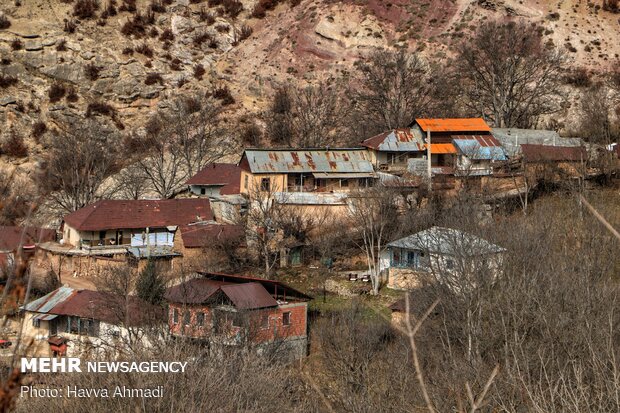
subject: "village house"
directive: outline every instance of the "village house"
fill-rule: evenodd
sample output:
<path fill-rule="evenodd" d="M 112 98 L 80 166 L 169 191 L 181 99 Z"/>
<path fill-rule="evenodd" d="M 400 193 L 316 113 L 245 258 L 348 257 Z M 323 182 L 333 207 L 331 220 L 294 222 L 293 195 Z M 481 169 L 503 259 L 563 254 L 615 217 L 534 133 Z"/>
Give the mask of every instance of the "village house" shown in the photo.
<path fill-rule="evenodd" d="M 469 272 L 487 270 L 494 274 L 498 272 L 501 265 L 504 249 L 476 236 L 456 229 L 439 227 L 434 227 L 388 243 L 380 258 L 380 268 L 387 277 L 387 286 L 396 289 L 409 289 L 419 287 L 423 281 L 432 281 L 440 277 L 459 276 Z"/>
<path fill-rule="evenodd" d="M 307 352 L 307 303 L 310 297 L 280 282 L 250 277 L 203 272 L 194 277 L 167 290 L 166 299 L 169 303 L 168 322 L 171 334 L 176 337 L 199 341 L 216 353 L 228 348 L 243 346 L 255 347 L 260 351 L 282 351 L 283 357 L 295 359 L 305 356 Z"/>
<path fill-rule="evenodd" d="M 247 198 L 241 194 L 240 186 L 242 169 L 237 164 L 219 163 L 214 163 L 208 165 L 187 181 L 189 193 L 193 196 L 210 198 L 211 208 L 216 219 L 223 222 L 234 223 L 238 217 L 244 215 L 247 209 Z"/>
<path fill-rule="evenodd" d="M 92 355 L 110 354 L 114 355 L 133 346 L 146 346 L 154 336 L 146 333 L 161 334 L 163 330 L 163 314 L 161 310 L 146 303 L 134 296 L 120 297 L 104 292 L 88 290 L 78 290 L 64 286 L 21 307 L 24 319 L 23 341 L 27 355 L 43 357 L 57 356 L 80 357 Z"/>
<path fill-rule="evenodd" d="M 564 182 L 568 179 L 584 178 L 586 174 L 587 170 L 588 155 L 584 147 L 551 146 L 547 145 L 526 144 L 522 144 L 521 149 L 523 170 L 525 175 L 529 181 L 535 183 L 539 182 L 556 183 Z"/>
<path fill-rule="evenodd" d="M 367 148 L 370 155 L 370 159 L 374 166 L 378 171 L 389 172 L 395 174 L 401 174 L 419 165 L 422 175 L 426 169 L 426 153 L 425 138 L 421 130 L 401 128 L 388 131 L 364 140 L 361 145 Z"/>
<path fill-rule="evenodd" d="M 200 224 L 205 225 L 214 224 L 209 199 L 193 199 L 149 200 L 103 200 L 80 209 L 64 217 L 62 225 L 62 237 L 59 242 L 42 243 L 40 248 L 44 255 L 37 260 L 39 264 L 47 265 L 58 274 L 62 271 L 79 276 L 97 271 L 101 265 L 116 265 L 126 263 L 134 264 L 143 267 L 148 259 L 156 260 L 158 265 L 165 270 L 173 268 L 175 261 L 181 260 L 186 251 L 179 228 Z"/>
<path fill-rule="evenodd" d="M 423 136 L 426 144 L 430 138 L 431 164 L 433 175 L 488 175 L 492 173 L 492 163 L 506 159 L 500 144 L 491 133 L 491 129 L 482 118 L 458 118 L 454 119 L 416 119 L 411 127 L 414 134 Z"/>
<path fill-rule="evenodd" d="M 18 251 L 21 249 L 22 253 L 26 257 L 30 257 L 35 253 L 36 245 L 42 242 L 53 241 L 55 238 L 55 231 L 52 229 L 47 229 L 34 227 L 0 226 L 0 276 L 5 276 L 8 269 L 14 266 Z"/>
<path fill-rule="evenodd" d="M 518 128 L 493 128 L 491 131 L 493 135 L 501 144 L 508 158 L 512 159 L 520 157 L 522 154 L 521 145 L 526 144 L 563 147 L 579 147 L 584 146 L 583 140 L 579 138 L 562 138 L 557 132 L 550 130 L 520 129 Z"/>

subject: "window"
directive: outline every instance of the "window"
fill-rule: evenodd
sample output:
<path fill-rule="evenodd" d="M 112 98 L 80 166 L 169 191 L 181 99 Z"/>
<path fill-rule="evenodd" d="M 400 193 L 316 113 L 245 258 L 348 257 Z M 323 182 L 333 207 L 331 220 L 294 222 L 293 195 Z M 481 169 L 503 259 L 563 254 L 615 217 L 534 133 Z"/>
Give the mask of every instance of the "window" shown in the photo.
<path fill-rule="evenodd" d="M 245 175 L 244 178 L 244 188 L 247 189 L 248 189 L 248 183 L 249 179 L 248 175 Z"/>
<path fill-rule="evenodd" d="M 39 328 L 40 326 L 40 319 L 33 319 L 32 321 L 33 327 Z"/>
<path fill-rule="evenodd" d="M 261 183 L 260 185 L 261 191 L 270 191 L 270 178 L 263 178 L 261 179 Z"/>
<path fill-rule="evenodd" d="M 177 308 L 173 309 L 173 324 L 178 324 L 179 320 L 179 313 Z"/>
<path fill-rule="evenodd" d="M 347 187 L 349 186 L 349 182 L 348 179 L 341 179 L 340 182 L 340 187 Z"/>
<path fill-rule="evenodd" d="M 198 312 L 196 315 L 196 324 L 199 326 L 203 326 L 204 324 L 204 313 L 202 312 Z"/>
<path fill-rule="evenodd" d="M 189 311 L 187 310 L 186 310 L 183 315 L 183 324 L 186 326 L 190 325 L 191 319 L 191 315 Z"/>
<path fill-rule="evenodd" d="M 291 324 L 291 312 L 284 312 L 283 315 L 283 325 L 286 326 L 290 326 Z"/>
<path fill-rule="evenodd" d="M 200 190 L 201 195 L 205 195 L 206 193 L 206 188 L 202 187 Z"/>

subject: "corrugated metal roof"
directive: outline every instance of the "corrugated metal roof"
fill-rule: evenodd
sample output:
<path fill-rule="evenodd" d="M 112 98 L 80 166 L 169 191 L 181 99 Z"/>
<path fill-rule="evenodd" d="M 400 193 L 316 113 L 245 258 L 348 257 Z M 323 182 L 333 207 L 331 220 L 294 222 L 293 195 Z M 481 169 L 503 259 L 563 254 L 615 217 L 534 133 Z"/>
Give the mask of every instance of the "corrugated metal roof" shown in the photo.
<path fill-rule="evenodd" d="M 208 165 L 187 181 L 185 185 L 216 186 L 223 186 L 220 190 L 220 194 L 225 195 L 236 194 L 240 193 L 241 169 L 237 164 L 216 163 L 212 164 Z"/>
<path fill-rule="evenodd" d="M 431 154 L 454 154 L 457 152 L 456 149 L 452 143 L 431 143 Z"/>
<path fill-rule="evenodd" d="M 46 313 L 53 309 L 57 305 L 69 299 L 73 295 L 77 293 L 75 289 L 68 287 L 64 286 L 46 295 L 23 306 L 23 309 L 27 311 Z"/>
<path fill-rule="evenodd" d="M 220 288 L 233 303 L 236 308 L 240 310 L 256 309 L 270 307 L 274 307 L 278 305 L 277 301 L 273 298 L 261 284 L 256 282 L 250 282 L 250 283 L 222 285 Z"/>
<path fill-rule="evenodd" d="M 212 213 L 208 199 L 170 199 L 166 200 L 105 200 L 99 201 L 78 210 L 64 217 L 65 222 L 74 229 L 82 231 L 94 231 L 112 229 L 133 229 L 151 227 L 165 227 L 171 225 L 180 225 L 213 219 Z"/>
<path fill-rule="evenodd" d="M 157 246 L 145 247 L 131 247 L 127 248 L 127 252 L 137 258 L 147 258 L 168 257 L 172 257 L 181 256 L 181 254 L 172 250 L 172 247 L 168 246 Z"/>
<path fill-rule="evenodd" d="M 362 142 L 362 146 L 381 151 L 401 152 L 422 151 L 425 149 L 424 143 L 421 137 L 416 135 L 412 129 L 394 129 L 380 134 L 365 140 Z"/>
<path fill-rule="evenodd" d="M 54 314 L 41 314 L 34 316 L 33 319 L 44 321 L 49 321 L 58 317 L 58 315 Z"/>
<path fill-rule="evenodd" d="M 473 160 L 490 160 L 499 161 L 507 159 L 505 154 L 501 146 L 489 145 L 483 146 L 478 139 L 453 139 L 453 142 L 460 154 L 462 154 Z"/>
<path fill-rule="evenodd" d="M 431 132 L 474 132 L 489 131 L 491 130 L 487 123 L 481 118 L 448 118 L 444 119 L 416 119 L 416 122 L 425 133 L 429 128 Z"/>
<path fill-rule="evenodd" d="M 274 194 L 274 199 L 280 204 L 303 205 L 345 205 L 346 203 L 347 193 L 327 193 L 295 192 L 279 192 Z"/>
<path fill-rule="evenodd" d="M 519 129 L 515 128 L 493 128 L 492 133 L 496 139 L 500 142 L 503 147 L 506 154 L 510 157 L 518 156 L 521 152 L 521 144 L 533 144 L 566 147 L 575 147 L 584 145 L 583 139 L 577 138 L 561 138 L 557 132 L 549 130 Z"/>
<path fill-rule="evenodd" d="M 428 229 L 398 240 L 388 243 L 387 246 L 412 250 L 419 250 L 437 254 L 471 256 L 505 251 L 505 249 L 476 236 L 453 228 L 435 227 Z"/>
<path fill-rule="evenodd" d="M 550 161 L 554 162 L 569 161 L 575 162 L 587 160 L 587 153 L 584 147 L 564 147 L 544 145 L 526 144 L 521 145 L 522 152 L 526 162 L 539 162 Z"/>
<path fill-rule="evenodd" d="M 321 172 L 312 174 L 316 178 L 342 179 L 370 178 L 375 178 L 377 174 L 373 173 L 328 173 Z"/>
<path fill-rule="evenodd" d="M 373 167 L 366 149 L 338 149 L 334 150 L 324 149 L 292 150 L 268 150 L 252 149 L 244 151 L 244 156 L 247 160 L 251 173 L 292 173 L 315 172 L 340 173 L 373 173 Z"/>

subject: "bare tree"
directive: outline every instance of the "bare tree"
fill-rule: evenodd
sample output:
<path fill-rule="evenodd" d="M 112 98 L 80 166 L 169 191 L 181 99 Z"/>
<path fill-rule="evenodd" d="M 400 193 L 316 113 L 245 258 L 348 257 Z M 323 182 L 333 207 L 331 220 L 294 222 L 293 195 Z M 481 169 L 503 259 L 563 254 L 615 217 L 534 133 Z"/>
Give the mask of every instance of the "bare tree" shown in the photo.
<path fill-rule="evenodd" d="M 411 54 L 403 50 L 396 52 L 383 50 L 376 52 L 369 57 L 367 62 L 357 62 L 360 76 L 361 87 L 352 93 L 354 110 L 361 115 L 357 120 L 365 119 L 365 134 L 378 133 L 389 129 L 409 126 L 415 118 L 427 113 L 431 107 L 433 87 L 429 65 L 416 54 Z"/>
<path fill-rule="evenodd" d="M 325 82 L 320 84 L 297 89 L 289 85 L 282 87 L 275 92 L 270 107 L 264 116 L 267 124 L 267 131 L 272 141 L 290 146 L 305 147 L 323 147 L 342 143 L 346 106 L 346 102 L 342 95 L 339 85 L 328 86 Z"/>
<path fill-rule="evenodd" d="M 529 128 L 536 124 L 541 116 L 557 112 L 561 107 L 564 97 L 560 88 L 561 71 L 564 59 L 562 54 L 555 50 L 546 48 L 542 43 L 539 27 L 523 23 L 510 22 L 506 23 L 494 21 L 482 24 L 474 38 L 464 43 L 454 64 L 458 69 L 466 98 L 465 102 L 470 112 L 489 120 L 495 127 L 518 127 Z"/>
<path fill-rule="evenodd" d="M 92 121 L 85 121 L 65 127 L 60 133 L 52 135 L 49 149 L 43 171 L 42 184 L 44 190 L 49 191 L 49 198 L 55 205 L 68 212 L 74 211 L 95 201 L 102 196 L 99 192 L 103 182 L 115 169 L 116 153 L 115 149 L 118 145 L 114 142 L 117 137 L 108 134 L 100 125 Z"/>
<path fill-rule="evenodd" d="M 192 176 L 206 166 L 235 151 L 236 143 L 224 126 L 221 116 L 222 109 L 220 104 L 210 97 L 192 96 L 175 100 L 170 111 L 164 114 L 163 121 L 170 125 L 169 131 L 174 133 L 169 137 L 174 140 L 178 148 L 181 158 L 184 162 L 187 175 Z"/>
<path fill-rule="evenodd" d="M 361 251 L 365 254 L 372 286 L 372 293 L 376 295 L 379 291 L 381 279 L 379 261 L 380 255 L 391 235 L 397 222 L 398 211 L 395 205 L 394 193 L 385 187 L 378 186 L 349 194 L 349 212 L 350 226 L 353 230 L 352 235 Z"/>
<path fill-rule="evenodd" d="M 122 199 L 131 199 L 136 200 L 141 199 L 144 194 L 148 192 L 149 188 L 149 183 L 144 171 L 139 164 L 132 164 L 121 170 L 115 177 L 115 185 L 116 187 L 114 192 Z"/>

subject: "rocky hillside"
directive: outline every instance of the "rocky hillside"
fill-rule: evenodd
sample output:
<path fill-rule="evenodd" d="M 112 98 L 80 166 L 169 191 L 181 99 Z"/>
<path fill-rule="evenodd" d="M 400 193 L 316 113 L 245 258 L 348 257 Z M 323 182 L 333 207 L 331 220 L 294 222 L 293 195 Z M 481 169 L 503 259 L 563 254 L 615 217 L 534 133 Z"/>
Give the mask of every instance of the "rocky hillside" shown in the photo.
<path fill-rule="evenodd" d="M 471 35 L 482 21 L 489 19 L 524 19 L 544 26 L 545 42 L 565 49 L 573 65 L 593 71 L 604 70 L 620 55 L 620 16 L 601 2 L 522 0 L 240 0 L 4 0 L 0 6 L 0 137 L 5 143 L 12 131 L 25 136 L 28 156 L 22 157 L 0 152 L 0 168 L 19 166 L 20 173 L 31 174 L 43 149 L 38 139 L 45 131 L 87 116 L 99 116 L 116 128 L 131 131 L 143 126 L 147 118 L 180 94 L 217 90 L 232 119 L 237 115 L 261 110 L 274 86 L 286 82 L 302 84 L 318 79 L 349 77 L 355 61 L 375 49 L 405 47 L 437 60 L 451 55 L 460 41 Z"/>

